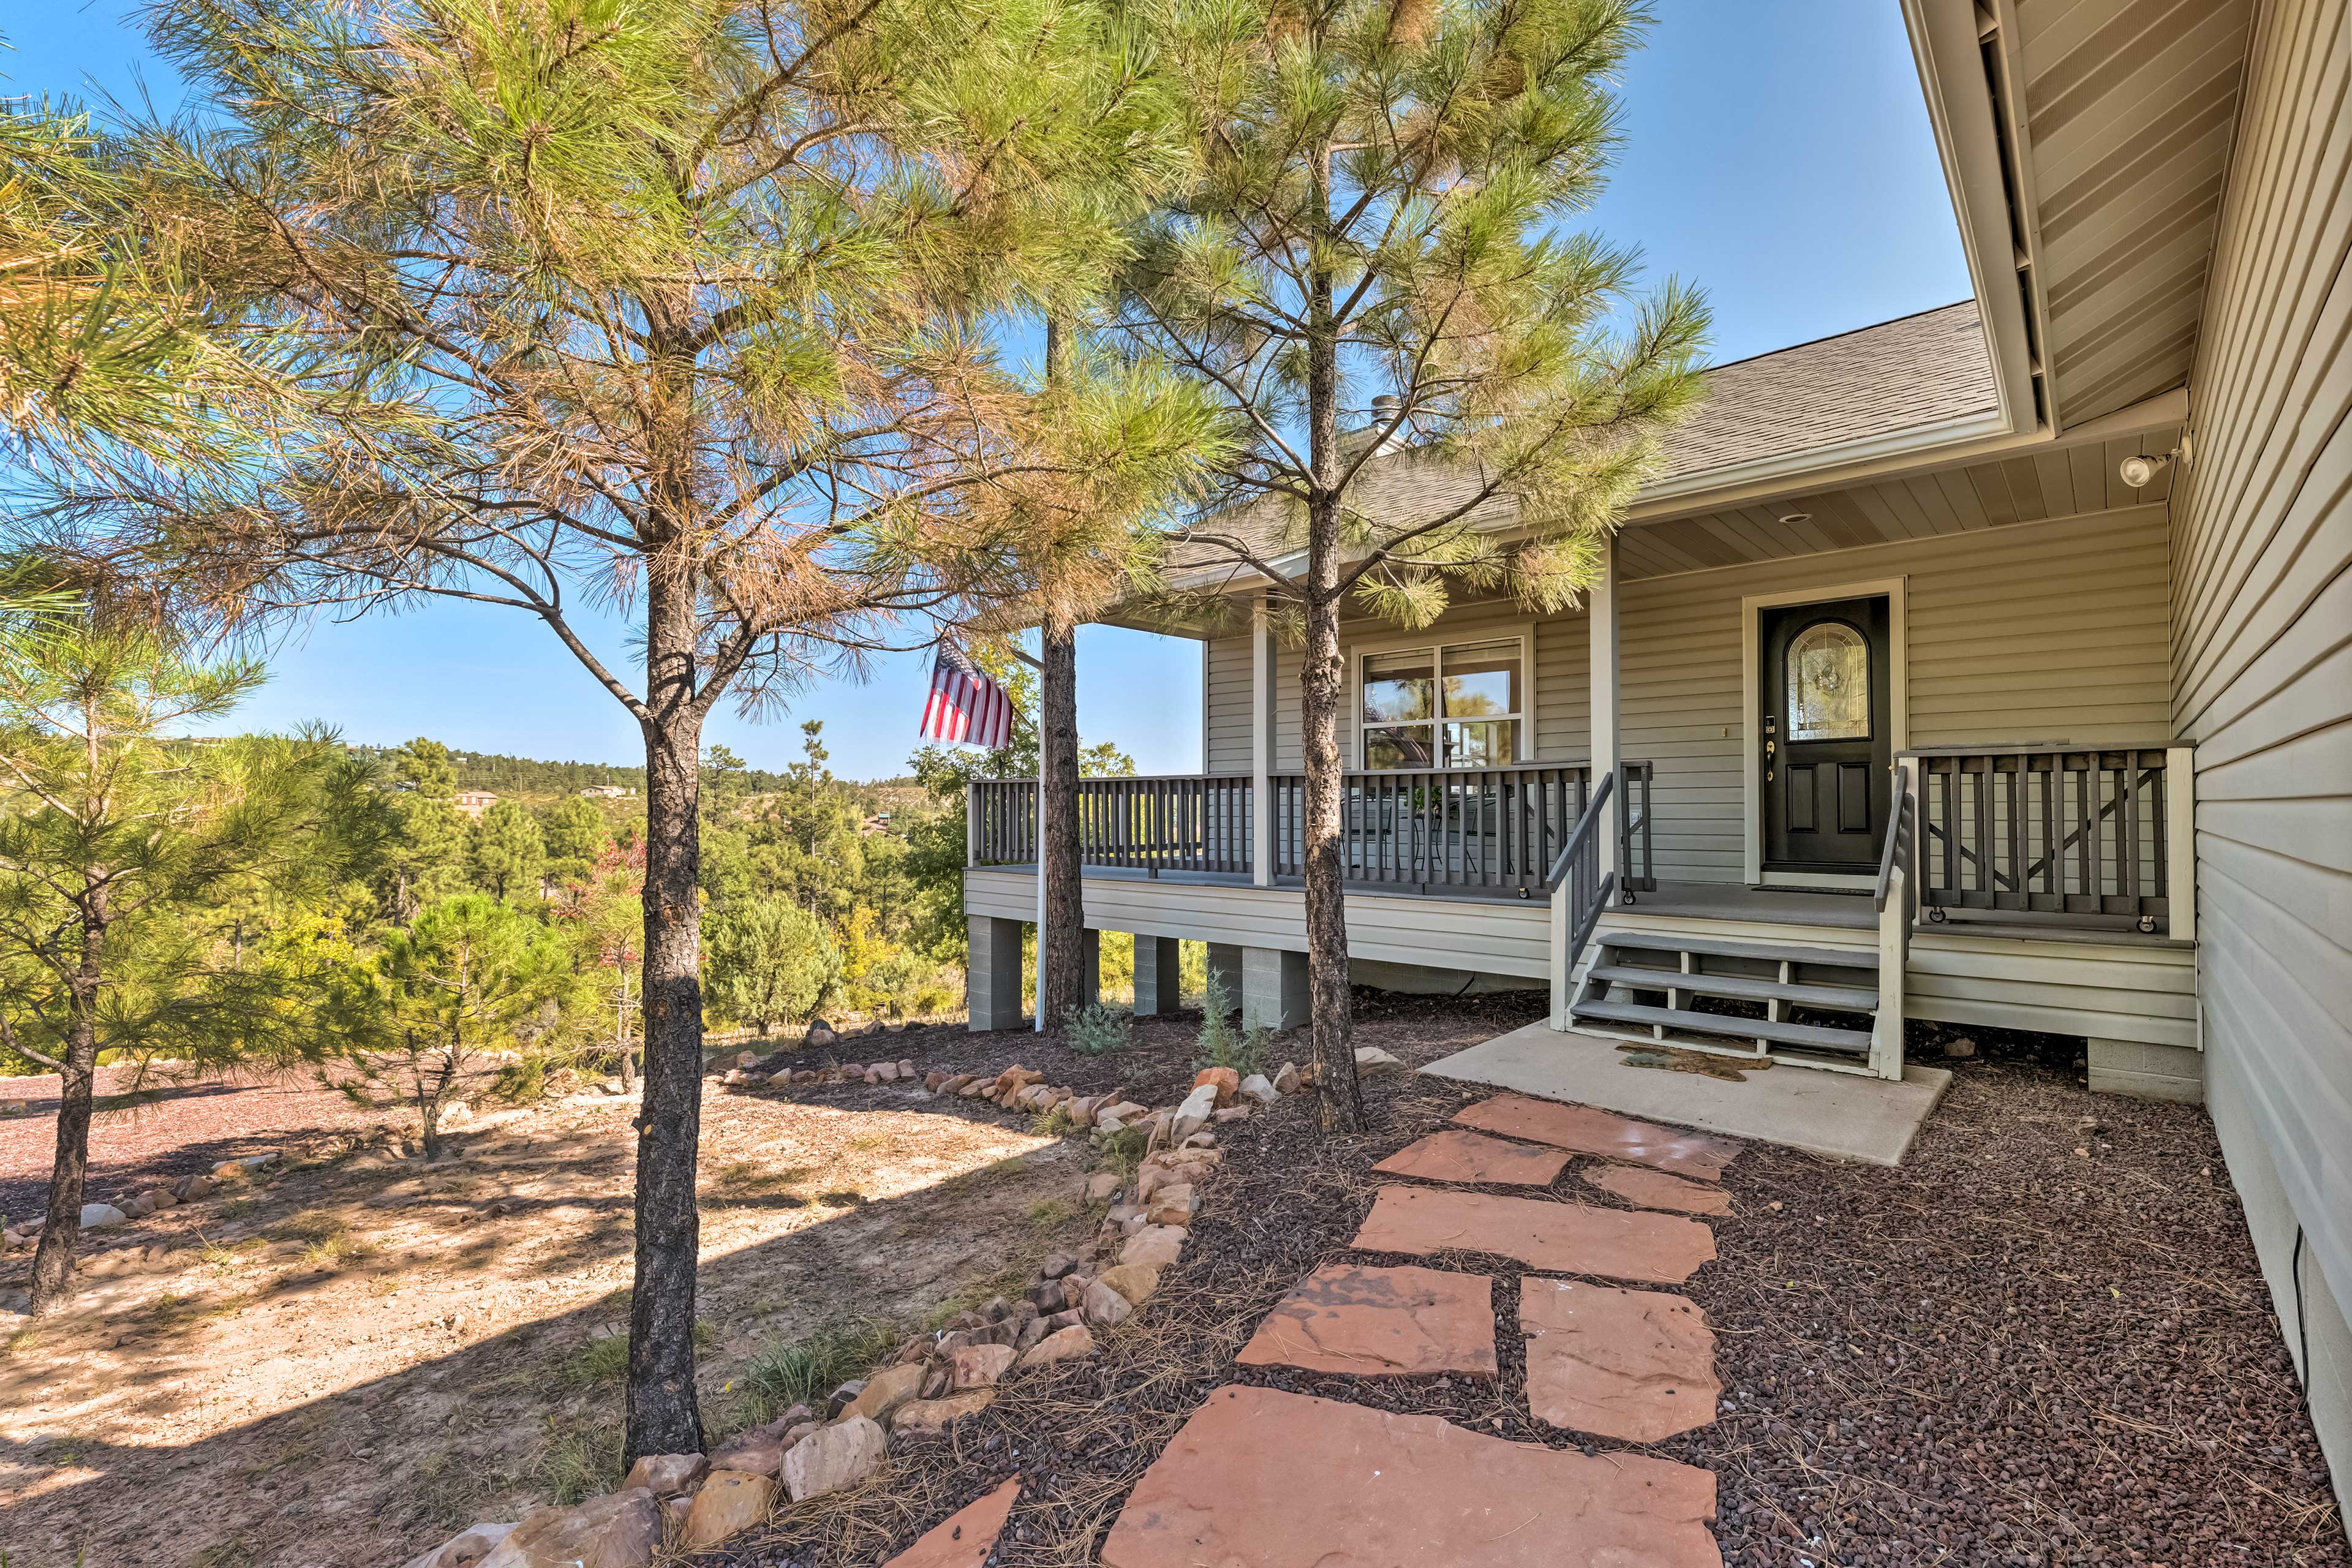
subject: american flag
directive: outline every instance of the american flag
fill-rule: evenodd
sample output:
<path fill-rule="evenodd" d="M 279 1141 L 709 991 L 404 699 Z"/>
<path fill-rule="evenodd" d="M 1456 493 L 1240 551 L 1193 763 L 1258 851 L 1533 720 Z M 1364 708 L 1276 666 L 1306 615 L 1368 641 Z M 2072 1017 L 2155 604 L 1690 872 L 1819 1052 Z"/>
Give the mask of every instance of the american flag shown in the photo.
<path fill-rule="evenodd" d="M 921 738 L 974 744 L 991 750 L 1002 749 L 1009 743 L 1013 706 L 1001 686 L 982 672 L 961 650 L 944 641 L 938 645 L 936 661 L 919 731 Z"/>

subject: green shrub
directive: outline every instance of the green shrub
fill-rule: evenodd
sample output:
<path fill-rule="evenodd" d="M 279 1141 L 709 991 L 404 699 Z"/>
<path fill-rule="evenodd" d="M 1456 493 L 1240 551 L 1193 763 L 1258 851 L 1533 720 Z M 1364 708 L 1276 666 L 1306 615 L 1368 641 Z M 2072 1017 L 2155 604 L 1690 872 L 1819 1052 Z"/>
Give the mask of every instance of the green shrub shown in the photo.
<path fill-rule="evenodd" d="M 1065 1011 L 1064 1040 L 1068 1048 L 1082 1054 L 1099 1055 L 1124 1051 L 1132 1045 L 1132 1018 L 1129 1011 L 1097 1001 L 1083 1007 L 1072 1006 Z"/>
<path fill-rule="evenodd" d="M 531 1052 L 501 1067 L 495 1078 L 489 1092 L 498 1099 L 518 1105 L 536 1103 L 545 1098 L 549 1059 L 544 1053 Z"/>
<path fill-rule="evenodd" d="M 1206 983 L 1202 1024 L 1197 1040 L 1198 1050 L 1192 1065 L 1196 1068 L 1230 1068 L 1244 1078 L 1262 1071 L 1272 1039 L 1272 1031 L 1261 1026 L 1245 1031 L 1238 1027 L 1234 1002 L 1222 977 L 1212 974 Z"/>

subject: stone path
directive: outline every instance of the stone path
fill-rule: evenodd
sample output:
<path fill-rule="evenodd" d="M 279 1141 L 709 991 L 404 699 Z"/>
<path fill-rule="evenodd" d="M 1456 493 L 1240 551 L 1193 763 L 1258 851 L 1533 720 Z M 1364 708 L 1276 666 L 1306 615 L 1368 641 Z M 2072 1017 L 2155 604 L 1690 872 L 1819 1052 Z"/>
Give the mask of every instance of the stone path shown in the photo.
<path fill-rule="evenodd" d="M 1229 1386 L 1213 1392 L 1135 1487 L 1101 1552 L 1105 1568 L 1391 1568 L 1403 1563 L 1466 1568 L 1718 1568 L 1720 1558 L 1707 1526 L 1715 1509 L 1715 1477 L 1696 1468 L 1633 1454 L 1583 1455 L 1475 1434 L 1437 1417 L 1390 1414 L 1354 1405 L 1252 1386 Z"/>
<path fill-rule="evenodd" d="M 1712 1534 L 1717 1483 L 1707 1470 L 1636 1453 L 1550 1448 L 1465 1430 L 1440 1417 L 1408 1415 L 1257 1386 L 1230 1385 L 1210 1395 L 1137 1484 L 1103 1548 L 1106 1568 L 1372 1568 L 1439 1562 L 1475 1568 L 1721 1568 Z M 1465 1107 L 1454 1121 L 1378 1164 L 1380 1173 L 1436 1184 L 1383 1184 L 1351 1246 L 1367 1252 L 1419 1256 L 1480 1252 L 1524 1264 L 1518 1307 L 1530 1415 L 1555 1427 L 1632 1443 L 1654 1442 L 1712 1421 L 1719 1395 L 1711 1329 L 1687 1297 L 1595 1280 L 1679 1285 L 1716 1256 L 1712 1230 L 1695 1215 L 1730 1216 L 1729 1197 L 1717 1185 L 1738 1144 L 1513 1094 Z M 1443 1269 L 1333 1263 L 1319 1268 L 1272 1309 L 1239 1357 L 1240 1363 L 1370 1377 L 1496 1374 L 1490 1278 Z M 1638 1205 L 1633 1210 L 1464 1187 L 1551 1188 L 1578 1156 L 1618 1163 L 1580 1168 L 1581 1184 Z M 919 1568 L 961 1568 L 943 1558 Z"/>
<path fill-rule="evenodd" d="M 1468 1126 L 1583 1153 L 1588 1153 L 1708 1181 L 1717 1181 L 1739 1148 L 1736 1143 L 1701 1134 L 1643 1123 L 1590 1107 L 1561 1104 L 1508 1093 L 1465 1108 L 1453 1120 Z"/>
<path fill-rule="evenodd" d="M 1714 1337 L 1697 1306 L 1680 1295 L 1624 1289 L 1572 1280 L 1528 1278 L 1522 1280 L 1518 1321 L 1525 1337 L 1528 1393 L 1532 1414 L 1551 1425 L 1645 1444 L 1712 1422 L 1722 1386 L 1713 1373 Z"/>
<path fill-rule="evenodd" d="M 1450 1251 L 1497 1254 L 1538 1269 L 1575 1272 L 1648 1283 L 1678 1284 L 1716 1256 L 1711 1231 L 1697 1220 L 1538 1199 L 1389 1185 L 1379 1190 L 1373 1207 L 1350 1245 L 1363 1250 L 1425 1256 Z"/>
<path fill-rule="evenodd" d="M 1491 1279 L 1487 1276 L 1459 1274 L 1413 1267 L 1386 1268 L 1338 1264 L 1322 1267 L 1297 1286 L 1269 1313 L 1237 1359 L 1244 1365 L 1284 1364 L 1306 1370 L 1360 1375 L 1422 1375 L 1454 1372 L 1492 1377 L 1497 1371 Z"/>
<path fill-rule="evenodd" d="M 1611 1165 L 1587 1168 L 1580 1175 L 1587 1184 L 1623 1198 L 1640 1207 L 1668 1210 L 1693 1215 L 1728 1216 L 1732 1212 L 1729 1195 L 1719 1188 L 1645 1168 Z"/>
<path fill-rule="evenodd" d="M 1021 1479 L 1016 1475 L 960 1510 L 919 1538 L 913 1545 L 889 1561 L 885 1568 L 983 1568 L 1021 1489 Z"/>
<path fill-rule="evenodd" d="M 1475 1131 L 1449 1129 L 1426 1136 L 1374 1166 L 1375 1172 L 1433 1181 L 1482 1184 L 1549 1186 L 1571 1160 L 1570 1152 L 1513 1142 Z"/>

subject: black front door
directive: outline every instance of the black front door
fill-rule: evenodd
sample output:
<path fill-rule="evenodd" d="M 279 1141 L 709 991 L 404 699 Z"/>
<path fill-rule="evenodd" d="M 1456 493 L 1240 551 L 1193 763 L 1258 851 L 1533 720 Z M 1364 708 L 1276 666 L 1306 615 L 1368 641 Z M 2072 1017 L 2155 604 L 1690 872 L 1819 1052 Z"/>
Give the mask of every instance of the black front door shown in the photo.
<path fill-rule="evenodd" d="M 1759 616 L 1761 687 L 1762 860 L 1764 870 L 1850 874 L 1874 871 L 1892 801 L 1888 600 L 1878 596 L 1764 609 Z"/>

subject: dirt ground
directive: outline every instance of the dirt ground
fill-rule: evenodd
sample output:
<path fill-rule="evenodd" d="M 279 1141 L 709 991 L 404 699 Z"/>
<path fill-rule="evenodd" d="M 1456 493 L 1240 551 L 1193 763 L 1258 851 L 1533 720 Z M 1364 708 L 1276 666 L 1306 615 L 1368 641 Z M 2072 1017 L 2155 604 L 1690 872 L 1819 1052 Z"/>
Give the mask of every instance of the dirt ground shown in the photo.
<path fill-rule="evenodd" d="M 202 1087 L 97 1126 L 93 1195 L 119 1197 L 234 1156 L 282 1147 L 289 1166 L 223 1194 L 94 1234 L 89 1257 L 101 1260 L 68 1314 L 39 1321 L 1 1317 L 0 1466 L 0 1548 L 10 1568 L 384 1568 L 479 1519 L 509 1519 L 566 1490 L 603 1489 L 619 1448 L 618 1358 L 593 1342 L 625 1328 L 630 1265 L 633 1102 L 616 1098 L 551 1103 L 483 1132 L 457 1132 L 438 1163 L 359 1154 L 311 1164 L 304 1148 L 382 1121 L 299 1077 Z M 1083 1236 L 1084 1145 L 1034 1136 L 1026 1121 L 974 1100 L 921 1101 L 905 1086 L 737 1090 L 705 1080 L 702 1235 L 703 1412 L 716 1436 L 740 1423 L 740 1374 L 759 1350 L 848 1317 L 909 1321 Z M 0 1100 L 32 1099 L 29 1113 L 0 1123 L 0 1205 L 26 1215 L 42 1205 L 54 1112 L 36 1079 L 0 1085 Z M 842 1046 L 961 1071 L 1040 1062 L 1034 1041 L 938 1027 Z M 1191 1030 L 1165 1026 L 1166 1040 L 1113 1064 L 1051 1053 L 1098 1088 L 1182 1075 Z M 29 1251 L 0 1259 L 0 1294 L 26 1283 Z"/>
<path fill-rule="evenodd" d="M 2066 1051 L 1984 1033 L 1905 1168 L 1887 1172 L 1751 1146 L 1727 1176 L 1740 1216 L 1689 1289 L 1714 1323 L 1727 1407 L 1716 1424 L 1648 1450 L 1711 1468 L 1721 1481 L 1718 1537 L 1731 1568 L 1861 1568 L 1874 1564 L 2352 1566 L 2352 1553 L 2207 1119 L 2198 1110 L 2090 1096 Z M 11 1568 L 183 1564 L 202 1568 L 388 1568 L 460 1525 L 611 1481 L 619 1394 L 595 1342 L 624 1321 L 629 1238 L 627 1106 L 572 1102 L 472 1137 L 440 1167 L 313 1165 L 106 1234 L 108 1244 L 204 1246 L 184 1267 L 92 1283 L 69 1324 L 20 1332 L 0 1362 L 0 1545 Z M 1433 1262 L 1495 1277 L 1503 1375 L 1388 1384 L 1234 1366 L 1234 1352 L 1290 1283 L 1346 1247 L 1379 1183 L 1370 1167 L 1477 1096 L 1464 1086 L 1396 1076 L 1368 1081 L 1373 1131 L 1357 1140 L 1318 1140 L 1303 1100 L 1232 1127 L 1192 1246 L 1145 1312 L 1106 1336 L 1099 1356 L 1019 1373 L 989 1410 L 895 1458 L 877 1478 L 733 1544 L 729 1568 L 875 1565 L 1009 1473 L 1026 1479 L 1000 1560 L 1034 1568 L 1088 1563 L 1137 1478 L 1210 1390 L 1240 1380 L 1445 1417 L 1523 1442 L 1580 1443 L 1528 1418 L 1516 1325 L 1517 1266 L 1484 1256 Z M 901 1087 L 735 1090 L 709 1086 L 705 1105 L 704 1413 L 717 1434 L 736 1419 L 742 1371 L 760 1349 L 850 1313 L 908 1320 L 988 1289 L 1091 1228 L 1072 1200 L 1089 1156 L 976 1100 L 917 1101 Z M 888 1055 L 962 1071 L 1031 1064 L 1056 1081 L 1165 1104 L 1189 1078 L 1195 1019 L 1145 1023 L 1123 1056 L 1081 1057 L 1031 1036 L 939 1028 L 890 1037 Z M 1414 1000 L 1359 994 L 1360 1039 L 1419 1064 L 1538 1016 L 1528 996 Z M 257 1133 L 208 1102 L 200 1163 L 301 1137 L 297 1089 L 251 1100 Z M 116 1174 L 192 1168 L 154 1115 Z M 1569 1170 L 1561 1194 L 1608 1204 Z M 11 1154 L 0 1192 L 31 1181 Z"/>
<path fill-rule="evenodd" d="M 1713 1325 L 1726 1404 L 1714 1425 L 1640 1450 L 1707 1468 L 1719 1478 L 1717 1536 L 1728 1568 L 1874 1568 L 1880 1564 L 2023 1568 L 2348 1568 L 2352 1551 L 2208 1120 L 2200 1110 L 2090 1095 L 2068 1046 L 1974 1031 L 1983 1055 L 1952 1062 L 1957 1080 L 1905 1166 L 1889 1172 L 1751 1144 L 1726 1173 L 1738 1219 L 1716 1226 L 1720 1255 L 1686 1287 Z M 1487 1091 L 1394 1075 L 1366 1082 L 1373 1131 L 1360 1139 L 1318 1140 L 1303 1100 L 1221 1131 L 1225 1153 L 1186 1252 L 1141 1313 L 1105 1336 L 1100 1356 L 1015 1374 L 993 1404 L 850 1493 L 781 1514 L 770 1531 L 731 1544 L 725 1568 L 820 1568 L 876 1564 L 1011 1473 L 1025 1481 L 996 1559 L 1005 1568 L 1076 1568 L 1091 1562 L 1137 1479 L 1212 1390 L 1235 1381 L 1424 1415 L 1517 1441 L 1603 1452 L 1632 1447 L 1553 1429 L 1529 1419 L 1517 1308 L 1519 1265 L 1493 1256 L 1381 1257 L 1348 1248 L 1382 1180 L 1370 1167 Z M 1342 1257 L 1482 1273 L 1494 1279 L 1501 1376 L 1379 1381 L 1235 1365 L 1234 1354 L 1284 1291 L 1322 1262 Z M 1385 1005 L 1362 1037 L 1417 1064 L 1535 1015 L 1496 997 L 1466 1026 L 1449 1003 Z M 1552 1187 L 1563 1201 L 1616 1203 L 1580 1179 L 1580 1158 Z"/>

